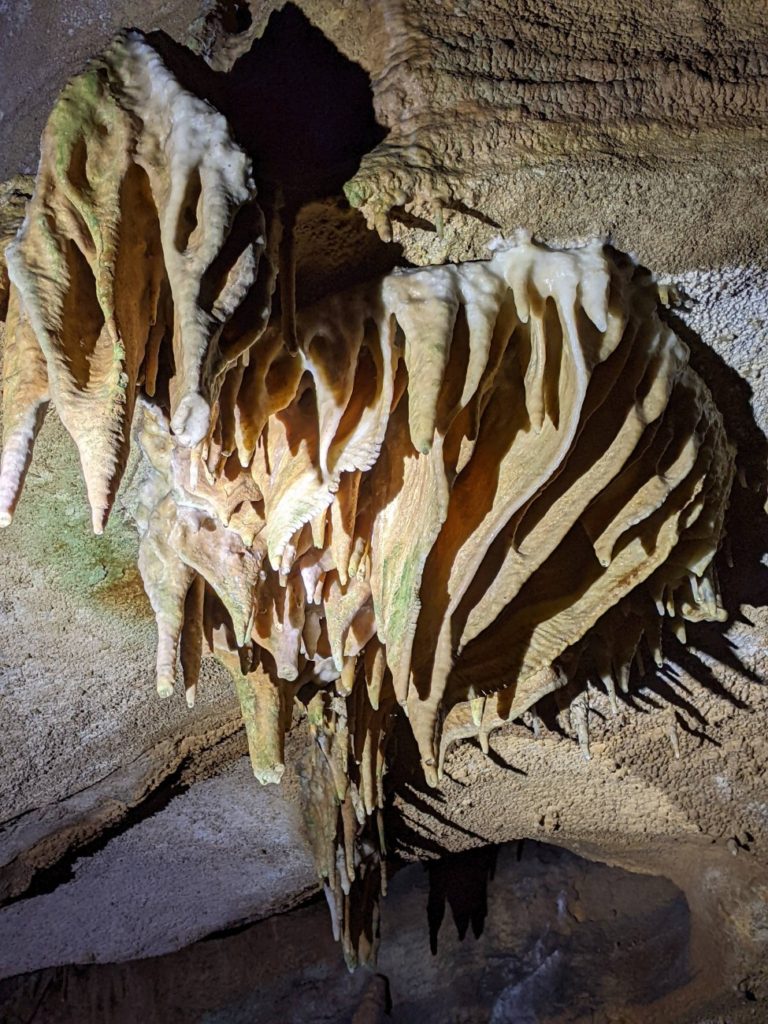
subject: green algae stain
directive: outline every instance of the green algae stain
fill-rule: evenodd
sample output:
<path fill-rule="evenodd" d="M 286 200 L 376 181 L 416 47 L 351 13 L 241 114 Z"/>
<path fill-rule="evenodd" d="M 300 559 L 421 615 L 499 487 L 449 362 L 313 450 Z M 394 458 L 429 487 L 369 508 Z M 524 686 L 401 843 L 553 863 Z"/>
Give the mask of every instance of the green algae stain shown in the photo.
<path fill-rule="evenodd" d="M 344 184 L 343 189 L 345 196 L 351 207 L 358 208 L 364 203 L 366 197 L 362 185 L 354 179 L 353 179 Z"/>
<path fill-rule="evenodd" d="M 97 537 L 91 533 L 90 511 L 75 449 L 54 418 L 50 416 L 38 439 L 33 460 L 22 496 L 11 526 L 0 533 L 0 560 L 26 565 L 48 590 L 66 594 L 75 607 L 86 607 L 133 621 L 151 619 L 151 612 L 137 568 L 138 537 L 127 517 L 115 506 L 103 536 Z"/>
<path fill-rule="evenodd" d="M 418 552 L 404 555 L 399 545 L 383 562 L 382 571 L 382 587 L 387 605 L 387 634 L 388 646 L 398 647 L 405 636 L 409 634 L 413 626 L 414 604 L 419 592 L 425 558 Z"/>

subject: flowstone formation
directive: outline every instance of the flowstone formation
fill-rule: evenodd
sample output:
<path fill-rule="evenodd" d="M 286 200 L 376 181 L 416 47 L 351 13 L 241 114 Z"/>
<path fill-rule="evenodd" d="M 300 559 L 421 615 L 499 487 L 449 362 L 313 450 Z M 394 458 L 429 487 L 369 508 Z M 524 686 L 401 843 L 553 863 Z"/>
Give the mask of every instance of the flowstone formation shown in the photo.
<path fill-rule="evenodd" d="M 373 958 L 376 941 L 376 896 L 384 880 L 383 781 L 393 720 L 402 708 L 414 733 L 427 782 L 437 784 L 447 743 L 527 714 L 555 693 L 588 754 L 588 684 L 601 681 L 612 697 L 649 658 L 661 664 L 664 623 L 684 639 L 685 621 L 723 618 L 714 566 L 733 475 L 733 453 L 708 390 L 688 364 L 687 348 L 660 316 L 660 294 L 650 275 L 598 241 L 558 252 L 523 235 L 497 242 L 489 261 L 403 270 L 297 310 L 287 307 L 293 284 L 279 281 L 280 222 L 259 208 L 250 163 L 214 106 L 186 91 L 144 36 L 130 32 L 63 91 L 43 135 L 40 169 L 23 226 L 7 253 L 10 288 L 4 373 L 4 433 L 0 483 L 0 523 L 10 524 L 42 418 L 51 401 L 78 448 L 96 533 L 103 529 L 128 459 L 132 426 L 139 457 L 124 493 L 140 534 L 139 567 L 158 624 L 157 690 L 172 695 L 179 661 L 187 702 L 193 705 L 203 653 L 219 656 L 235 677 L 255 775 L 263 783 L 281 780 L 286 730 L 305 717 L 310 744 L 303 772 L 308 828 L 334 922 L 350 963 Z M 280 316 L 272 313 L 273 292 L 283 283 Z"/>

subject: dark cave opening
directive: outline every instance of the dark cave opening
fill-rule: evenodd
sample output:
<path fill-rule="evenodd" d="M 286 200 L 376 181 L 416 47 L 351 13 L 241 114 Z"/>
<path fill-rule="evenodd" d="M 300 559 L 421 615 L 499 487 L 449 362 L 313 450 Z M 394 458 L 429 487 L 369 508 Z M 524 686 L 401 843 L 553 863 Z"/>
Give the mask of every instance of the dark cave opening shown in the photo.
<path fill-rule="evenodd" d="M 403 262 L 401 246 L 381 241 L 377 233 L 369 229 L 362 214 L 349 206 L 342 187 L 356 173 L 364 156 L 382 142 L 388 131 L 376 121 L 370 77 L 364 68 L 344 55 L 296 5 L 289 3 L 271 14 L 264 31 L 234 63 L 229 71 L 215 72 L 203 60 L 162 32 L 151 33 L 148 38 L 186 89 L 211 103 L 224 113 L 237 142 L 250 156 L 258 189 L 257 201 L 269 222 L 279 215 L 290 253 L 281 252 L 281 260 L 291 260 L 295 270 L 295 304 L 298 309 L 323 297 L 386 273 Z M 238 4 L 226 6 L 228 22 L 236 27 Z M 281 315 L 281 294 L 275 296 L 274 313 Z"/>
<path fill-rule="evenodd" d="M 358 169 L 361 159 L 383 140 L 388 132 L 376 119 L 370 77 L 364 68 L 344 55 L 296 5 L 289 3 L 272 13 L 263 32 L 227 71 L 215 71 L 200 57 L 162 31 L 150 32 L 147 37 L 185 89 L 210 102 L 224 114 L 238 143 L 251 157 L 260 191 L 283 191 L 286 201 L 298 206 L 323 196 L 341 194 L 342 186 Z M 240 4 L 229 5 L 223 17 L 230 33 L 237 35 L 246 30 Z"/>
<path fill-rule="evenodd" d="M 224 31 L 231 35 L 237 35 L 247 30 L 252 24 L 252 16 L 246 0 L 229 0 L 220 6 L 220 24 Z"/>
<path fill-rule="evenodd" d="M 322 196 L 340 193 L 344 182 L 356 172 L 362 157 L 382 141 L 387 131 L 376 121 L 370 79 L 364 69 L 344 56 L 294 4 L 289 3 L 271 15 L 263 35 L 238 59 L 226 77 L 231 121 L 240 142 L 254 158 L 258 178 L 273 187 L 282 188 L 288 201 L 299 205 Z"/>
<path fill-rule="evenodd" d="M 352 210 L 343 194 L 343 185 L 356 173 L 363 157 L 374 149 L 388 133 L 376 120 L 370 79 L 364 68 L 349 59 L 291 2 L 272 14 L 263 33 L 224 76 L 225 110 L 238 140 L 251 156 L 268 220 L 271 210 L 279 211 L 283 226 L 281 306 L 288 300 L 299 309 L 323 296 L 384 273 L 403 261 L 400 246 L 385 243 L 368 228 L 360 211 Z M 295 270 L 295 295 L 285 294 L 285 284 L 292 276 L 287 264 L 293 263 Z"/>

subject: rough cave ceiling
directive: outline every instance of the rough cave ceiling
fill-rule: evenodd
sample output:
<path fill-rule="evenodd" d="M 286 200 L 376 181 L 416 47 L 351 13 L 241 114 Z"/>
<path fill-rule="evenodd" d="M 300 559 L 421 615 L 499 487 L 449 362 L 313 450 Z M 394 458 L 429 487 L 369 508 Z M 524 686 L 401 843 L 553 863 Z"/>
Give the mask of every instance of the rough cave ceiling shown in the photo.
<path fill-rule="evenodd" d="M 128 714 L 129 749 L 139 753 L 174 735 L 203 750 L 236 728 L 220 677 L 205 698 L 199 657 L 205 643 L 234 671 L 255 773 L 265 782 L 282 776 L 293 694 L 305 709 L 313 754 L 303 783 L 316 856 L 351 957 L 369 953 L 371 924 L 353 931 L 345 896 L 377 874 L 379 831 L 366 822 L 381 809 L 386 726 L 398 701 L 406 707 L 428 778 L 436 784 L 445 757 L 477 787 L 476 836 L 485 836 L 510 780 L 492 783 L 452 741 L 491 733 L 519 757 L 527 734 L 569 735 L 600 763 L 575 785 L 576 812 L 565 829 L 556 784 L 564 754 L 557 743 L 524 807 L 506 811 L 508 833 L 557 832 L 561 842 L 626 857 L 655 835 L 653 855 L 673 875 L 665 845 L 713 836 L 749 857 L 738 878 L 722 881 L 746 916 L 759 912 L 742 893 L 760 873 L 760 646 L 735 619 L 761 602 L 751 582 L 761 542 L 761 391 L 751 411 L 725 364 L 758 381 L 766 290 L 762 266 L 765 96 L 759 18 L 675 26 L 650 40 L 638 11 L 605 23 L 606 35 L 466 8 L 478 28 L 470 44 L 458 15 L 437 21 L 431 8 L 304 5 L 267 24 L 270 8 L 217 5 L 194 26 L 194 48 L 208 57 L 210 72 L 163 37 L 129 37 L 62 94 L 43 136 L 43 158 L 23 231 L 8 255 L 11 284 L 5 342 L 3 514 L 10 521 L 44 407 L 50 399 L 79 451 L 95 528 L 101 531 L 129 454 L 128 423 L 134 418 L 136 443 L 102 554 L 70 566 L 87 549 L 71 460 L 46 426 L 6 548 L 6 563 L 19 583 L 52 572 L 63 601 L 85 597 L 79 633 L 103 638 L 95 672 L 131 632 L 136 659 L 94 686 L 118 687 L 147 674 L 147 615 L 131 573 L 130 513 L 141 535 L 137 561 L 159 630 L 157 690 L 171 694 L 178 647 L 193 722 L 177 713 L 142 726 L 143 710 Z M 42 868 L 99 833 L 98 798 L 70 832 L 46 819 L 45 804 L 100 783 L 125 757 L 110 735 L 143 694 L 121 698 L 98 725 L 99 701 L 80 688 L 72 729 L 86 735 L 75 766 L 58 772 L 50 707 L 24 734 L 11 761 L 10 843 L 14 899 Z M 280 139 L 280 125 L 307 126 L 306 108 L 236 112 L 238 98 L 257 83 L 260 34 L 265 65 L 293 41 L 297 54 L 332 43 L 370 73 L 376 120 L 340 146 L 344 159 L 300 141 L 293 166 Z M 716 792 L 719 768 L 707 768 L 708 743 L 724 746 L 744 793 L 721 812 L 687 792 L 671 763 L 683 755 Z M 593 825 L 586 808 L 600 779 L 603 808 L 620 799 L 626 760 L 640 781 L 633 795 L 644 824 Z M 713 568 L 732 481 L 733 442 L 741 481 L 758 489 L 731 502 L 732 571 L 722 558 L 723 598 Z M 19 178 L 3 194 L 9 237 L 32 186 Z M 65 671 L 36 668 L 66 703 L 66 675 L 81 674 L 82 650 Z M 56 507 L 64 508 L 81 535 L 67 553 L 56 538 Z M 480 263 L 493 236 L 510 238 L 521 223 L 555 248 L 517 237 Z M 744 651 L 730 655 L 706 619 L 727 620 Z M 31 597 L 8 601 L 14 624 L 40 615 Z M 149 769 L 159 777 L 202 755 L 188 749 Z M 451 809 L 444 843 L 462 843 L 451 830 L 456 785 L 450 770 L 441 790 Z M 624 741 L 604 717 L 616 678 Z M 8 666 L 11 689 L 31 671 L 16 668 L 24 637 Z M 46 738 L 34 769 L 25 754 L 40 728 Z M 258 163 L 258 132 L 237 127 L 260 118 L 265 145 Z M 615 247 L 575 242 L 609 232 Z M 408 778 L 394 803 L 407 810 Z M 255 158 L 258 196 L 243 145 Z M 319 172 L 290 174 L 305 161 Z M 650 707 L 652 729 L 637 725 Z"/>

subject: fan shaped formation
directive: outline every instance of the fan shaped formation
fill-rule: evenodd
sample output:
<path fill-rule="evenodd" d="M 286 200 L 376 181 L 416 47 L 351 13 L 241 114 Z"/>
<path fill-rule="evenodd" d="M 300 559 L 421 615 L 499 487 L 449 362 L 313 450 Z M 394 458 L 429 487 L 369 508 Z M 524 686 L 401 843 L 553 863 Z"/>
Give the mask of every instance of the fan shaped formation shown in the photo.
<path fill-rule="evenodd" d="M 428 782 L 438 782 L 449 712 L 468 707 L 481 736 L 495 723 L 520 715 L 551 691 L 596 678 L 625 687 L 642 643 L 660 661 L 662 622 L 721 617 L 714 564 L 733 474 L 733 455 L 708 390 L 688 365 L 686 347 L 658 315 L 658 292 L 649 276 L 598 242 L 557 252 L 522 236 L 498 244 L 488 261 L 401 271 L 298 311 L 288 340 L 269 311 L 277 267 L 246 160 L 214 107 L 184 91 L 145 39 L 131 32 L 63 92 L 46 128 L 36 189 L 19 236 L 8 252 L 11 289 L 4 368 L 4 445 L 0 481 L 0 522 L 10 523 L 42 415 L 51 400 L 79 450 L 96 532 L 102 530 L 127 456 L 130 421 L 142 457 L 127 497 L 140 534 L 139 568 L 158 624 L 157 685 L 161 697 L 173 693 L 179 659 L 187 700 L 192 705 L 204 651 L 220 656 L 234 674 L 257 779 L 280 781 L 285 738 L 296 707 L 307 719 L 313 743 L 304 770 L 310 832 L 337 930 L 351 961 L 372 956 L 377 928 L 360 910 L 381 883 L 381 817 L 387 734 L 398 704 L 408 715 Z M 577 695 L 571 717 L 581 742 L 588 744 L 587 715 Z"/>

